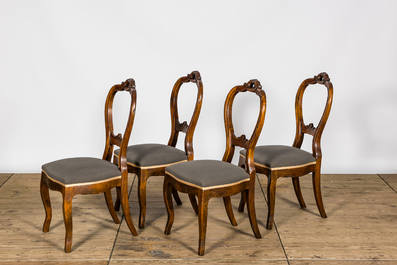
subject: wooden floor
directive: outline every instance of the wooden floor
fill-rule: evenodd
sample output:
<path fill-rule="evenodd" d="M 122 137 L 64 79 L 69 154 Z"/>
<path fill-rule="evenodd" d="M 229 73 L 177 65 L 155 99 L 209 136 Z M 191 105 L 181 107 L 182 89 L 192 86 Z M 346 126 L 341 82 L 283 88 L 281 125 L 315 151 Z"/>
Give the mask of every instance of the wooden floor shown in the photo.
<path fill-rule="evenodd" d="M 102 195 L 76 196 L 73 201 L 73 218 L 74 224 L 72 252 L 68 254 L 63 252 L 64 238 L 64 230 L 61 207 L 61 194 L 57 192 L 50 192 L 53 209 L 53 218 L 49 233 L 43 233 L 44 210 L 39 193 L 40 174 L 0 174 L 0 265 L 7 264 L 92 264 L 227 264 L 320 265 L 397 264 L 397 175 L 323 175 L 322 188 L 325 207 L 329 218 L 323 219 L 319 216 L 312 192 L 310 175 L 302 178 L 302 189 L 308 207 L 304 210 L 298 206 L 289 178 L 279 180 L 277 189 L 275 223 L 273 230 L 267 231 L 265 227 L 267 208 L 264 193 L 266 189 L 266 177 L 260 174 L 256 188 L 256 205 L 257 215 L 263 239 L 255 239 L 251 230 L 247 214 L 237 212 L 238 196 L 232 201 L 236 218 L 239 225 L 235 227 L 231 226 L 224 210 L 222 200 L 217 198 L 210 200 L 206 249 L 206 256 L 197 256 L 198 234 L 197 219 L 185 194 L 180 194 L 184 204 L 175 208 L 175 222 L 170 236 L 166 236 L 163 232 L 167 218 L 162 197 L 162 177 L 153 177 L 149 179 L 148 185 L 146 229 L 138 229 L 139 236 L 132 237 L 124 220 L 118 225 L 113 223 Z M 132 189 L 130 199 L 133 220 L 137 225 L 137 199 L 136 182 L 132 174 L 130 180 Z"/>

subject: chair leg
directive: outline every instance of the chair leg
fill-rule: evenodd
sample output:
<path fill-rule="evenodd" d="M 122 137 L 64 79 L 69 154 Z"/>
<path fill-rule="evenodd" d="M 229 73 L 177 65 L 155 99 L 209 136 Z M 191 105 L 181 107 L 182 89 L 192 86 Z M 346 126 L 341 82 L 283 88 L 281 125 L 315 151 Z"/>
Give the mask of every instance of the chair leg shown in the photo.
<path fill-rule="evenodd" d="M 128 227 L 133 236 L 137 236 L 138 234 L 133 223 L 132 218 L 130 212 L 129 202 L 128 191 L 128 178 L 123 178 L 122 176 L 121 185 L 121 195 L 120 199 L 123 212 Z"/>
<path fill-rule="evenodd" d="M 247 197 L 245 193 L 245 191 L 241 192 L 241 197 L 238 209 L 239 212 L 244 212 L 244 207 L 246 203 L 246 197 Z M 244 168 L 245 168 L 245 157 L 244 157 L 240 155 L 239 157 L 239 161 L 238 166 Z"/>
<path fill-rule="evenodd" d="M 230 222 L 233 226 L 237 226 L 237 223 L 234 216 L 230 197 L 223 197 L 223 199 L 226 211 Z"/>
<path fill-rule="evenodd" d="M 272 177 L 271 173 L 268 177 L 267 193 L 268 205 L 268 215 L 267 220 L 266 229 L 271 230 L 273 225 L 274 217 L 275 204 L 276 184 L 277 179 L 276 177 Z"/>
<path fill-rule="evenodd" d="M 253 190 L 251 191 L 246 191 L 245 193 L 247 197 L 247 206 L 248 214 L 251 226 L 251 227 L 256 238 L 258 239 L 262 238 L 261 234 L 258 227 L 256 215 L 255 204 L 255 194 Z"/>
<path fill-rule="evenodd" d="M 241 193 L 241 197 L 238 209 L 239 212 L 244 212 L 244 207 L 246 203 L 246 196 L 245 192 L 247 191 L 242 191 Z"/>
<path fill-rule="evenodd" d="M 120 200 L 121 194 L 121 187 L 116 187 L 117 195 L 117 197 L 114 205 L 115 211 L 119 211 L 120 209 L 121 204 Z"/>
<path fill-rule="evenodd" d="M 198 205 L 196 200 L 196 196 L 192 194 L 189 194 L 189 199 L 191 203 L 192 207 L 194 210 L 196 215 L 198 215 Z"/>
<path fill-rule="evenodd" d="M 300 205 L 302 208 L 306 208 L 306 205 L 304 201 L 303 196 L 301 192 L 300 183 L 300 181 L 298 177 L 292 177 L 292 181 L 295 193 Z"/>
<path fill-rule="evenodd" d="M 175 201 L 177 205 L 182 205 L 182 202 L 176 189 L 174 188 L 173 187 L 172 192 L 173 196 Z"/>
<path fill-rule="evenodd" d="M 69 192 L 67 188 L 66 188 L 64 192 L 62 193 L 63 197 L 63 214 L 65 229 L 65 242 L 64 251 L 67 253 L 71 252 L 72 238 L 73 231 L 72 214 L 72 200 L 73 196 L 71 192 Z"/>
<path fill-rule="evenodd" d="M 138 199 L 140 208 L 139 221 L 139 228 L 142 229 L 145 227 L 146 204 L 146 191 L 147 177 L 145 172 L 140 172 L 142 173 L 138 175 Z"/>
<path fill-rule="evenodd" d="M 113 205 L 112 197 L 111 192 L 110 190 L 107 190 L 104 194 L 108 209 L 112 217 L 113 221 L 117 224 L 121 223 L 120 222 L 115 210 L 114 206 Z"/>
<path fill-rule="evenodd" d="M 205 243 L 207 226 L 208 208 L 208 197 L 209 196 L 204 193 L 200 193 L 198 197 L 199 205 L 198 203 L 199 212 L 198 216 L 199 230 L 199 243 L 198 254 L 203 257 L 205 250 Z"/>
<path fill-rule="evenodd" d="M 163 196 L 166 209 L 168 218 L 167 217 L 167 221 L 164 233 L 167 235 L 168 235 L 171 233 L 171 229 L 174 221 L 174 210 L 173 206 L 171 193 L 173 188 L 171 184 L 168 182 L 167 177 L 166 175 L 165 178 L 163 186 Z"/>
<path fill-rule="evenodd" d="M 45 211 L 46 216 L 45 219 L 43 226 L 43 232 L 48 232 L 49 230 L 50 225 L 52 217 L 52 211 L 50 198 L 49 193 L 49 189 L 46 182 L 44 180 L 45 176 L 44 173 L 42 173 L 40 187 L 40 191 L 43 204 Z"/>
<path fill-rule="evenodd" d="M 319 211 L 322 218 L 327 218 L 327 215 L 324 208 L 321 191 L 321 174 L 319 170 L 316 170 L 318 171 L 313 172 L 312 177 L 313 187 L 316 203 Z"/>

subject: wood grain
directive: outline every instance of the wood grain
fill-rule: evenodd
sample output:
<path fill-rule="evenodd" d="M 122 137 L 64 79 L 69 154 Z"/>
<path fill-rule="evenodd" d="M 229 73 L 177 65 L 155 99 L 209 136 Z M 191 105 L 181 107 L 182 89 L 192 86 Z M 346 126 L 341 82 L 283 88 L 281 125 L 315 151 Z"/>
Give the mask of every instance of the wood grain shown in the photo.
<path fill-rule="evenodd" d="M 63 252 L 64 229 L 61 208 L 61 194 L 53 191 L 51 196 L 54 206 L 52 229 L 45 235 L 41 230 L 44 214 L 39 191 L 40 174 L 14 174 L 0 189 L 0 264 L 54 264 L 58 265 L 77 264 L 109 264 L 132 264 L 255 264 L 292 265 L 397 265 L 397 193 L 377 175 L 335 175 L 323 174 L 322 188 L 324 203 L 327 208 L 328 219 L 319 218 L 309 177 L 301 180 L 302 192 L 307 204 L 307 209 L 300 209 L 289 179 L 278 179 L 277 208 L 275 215 L 275 229 L 265 230 L 267 207 L 261 188 L 266 190 L 267 181 L 265 176 L 258 176 L 262 186 L 256 185 L 256 208 L 259 225 L 263 238 L 259 240 L 253 238 L 246 213 L 236 212 L 239 198 L 232 197 L 232 204 L 238 226 L 231 226 L 224 208 L 222 199 L 214 199 L 210 201 L 206 256 L 202 257 L 197 256 L 197 219 L 186 195 L 181 193 L 183 202 L 181 206 L 174 205 L 176 218 L 173 232 L 169 237 L 163 234 L 167 216 L 161 194 L 162 178 L 149 179 L 147 202 L 149 206 L 146 229 L 138 231 L 139 235 L 133 238 L 123 218 L 121 225 L 114 224 L 101 195 L 77 196 L 73 202 L 73 210 L 76 234 L 74 242 L 77 246 L 73 252 L 67 254 Z M 136 187 L 133 176 L 130 176 L 129 186 L 133 185 L 129 198 L 133 221 L 138 220 L 139 212 Z M 288 258 L 284 255 L 283 246 Z"/>
<path fill-rule="evenodd" d="M 397 174 L 379 174 L 380 177 L 391 187 L 397 192 Z"/>
<path fill-rule="evenodd" d="M 276 215 L 275 220 L 282 241 L 289 260 L 300 259 L 388 259 L 397 260 L 397 254 L 397 194 L 376 175 L 324 175 L 323 182 L 323 194 L 324 202 L 328 210 L 328 219 L 321 219 L 316 211 L 316 206 L 309 178 L 301 183 L 303 196 L 307 202 L 307 209 L 302 209 L 296 206 L 297 202 L 292 188 L 289 179 L 280 179 L 278 198 L 280 211 Z M 261 181 L 266 182 L 266 177 L 262 176 Z"/>
<path fill-rule="evenodd" d="M 0 186 L 4 184 L 7 180 L 8 179 L 9 179 L 12 174 L 10 174 L 0 173 Z"/>

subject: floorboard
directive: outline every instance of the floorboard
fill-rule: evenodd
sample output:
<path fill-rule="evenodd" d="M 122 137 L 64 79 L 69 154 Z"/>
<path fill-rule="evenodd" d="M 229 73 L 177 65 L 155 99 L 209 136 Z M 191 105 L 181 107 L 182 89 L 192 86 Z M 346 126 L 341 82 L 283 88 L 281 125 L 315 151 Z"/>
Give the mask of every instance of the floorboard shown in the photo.
<path fill-rule="evenodd" d="M 393 189 L 396 193 L 397 191 L 397 174 L 379 174 L 379 176 Z"/>
<path fill-rule="evenodd" d="M 11 174 L 10 174 L 0 173 L 0 187 L 13 175 Z"/>
<path fill-rule="evenodd" d="M 368 175 L 341 175 L 323 174 L 322 179 L 322 188 L 324 203 L 329 218 L 324 219 L 320 217 L 314 199 L 310 176 L 301 177 L 302 192 L 307 205 L 307 209 L 301 209 L 297 202 L 290 179 L 279 179 L 277 186 L 275 218 L 275 227 L 271 230 L 265 230 L 267 207 L 263 191 L 266 191 L 267 178 L 260 174 L 256 187 L 256 210 L 262 239 L 255 239 L 252 232 L 246 212 L 240 214 L 237 210 L 239 195 L 231 199 L 238 226 L 234 228 L 229 222 L 221 199 L 215 198 L 210 201 L 206 247 L 206 255 L 202 257 L 197 255 L 198 241 L 197 217 L 191 208 L 188 198 L 185 194 L 180 194 L 183 204 L 175 207 L 175 221 L 169 236 L 163 234 L 167 217 L 162 196 L 162 177 L 153 177 L 148 180 L 146 229 L 138 229 L 139 236 L 135 237 L 131 235 L 123 219 L 120 225 L 114 223 L 107 209 L 103 195 L 77 195 L 73 200 L 73 220 L 74 226 L 72 252 L 67 254 L 63 252 L 64 236 L 64 228 L 61 207 L 61 193 L 50 191 L 53 213 L 53 218 L 49 233 L 42 233 L 44 213 L 39 191 L 40 174 L 0 174 L 0 264 L 68 264 L 132 264 L 246 264 L 301 265 L 354 265 L 358 264 L 369 265 L 397 264 L 397 175 L 374 174 Z M 130 199 L 132 218 L 136 226 L 138 221 L 137 189 L 134 175 L 130 175 L 131 194 Z"/>

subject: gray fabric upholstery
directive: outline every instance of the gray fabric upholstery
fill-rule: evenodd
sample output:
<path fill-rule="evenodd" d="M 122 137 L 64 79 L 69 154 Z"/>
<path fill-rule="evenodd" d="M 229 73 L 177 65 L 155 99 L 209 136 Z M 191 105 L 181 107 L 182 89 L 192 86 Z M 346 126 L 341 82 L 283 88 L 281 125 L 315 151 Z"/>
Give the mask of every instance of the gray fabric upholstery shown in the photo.
<path fill-rule="evenodd" d="M 306 151 L 293 147 L 289 146 L 275 145 L 269 145 L 267 146 L 258 146 L 255 148 L 254 159 L 255 163 L 261 164 L 269 168 L 291 167 L 313 163 L 316 161 L 312 154 Z M 245 157 L 247 151 L 243 150 L 239 153 Z"/>
<path fill-rule="evenodd" d="M 249 180 L 250 176 L 243 168 L 231 164 L 226 162 L 213 160 L 195 160 L 191 161 L 177 164 L 166 167 L 165 172 L 184 182 L 190 183 L 203 188 L 218 186 L 227 185 L 239 182 L 243 180 Z"/>
<path fill-rule="evenodd" d="M 140 144 L 138 145 L 128 146 L 127 151 L 127 162 L 134 165 L 134 166 L 143 167 L 161 166 L 162 165 L 166 166 L 167 165 L 187 160 L 185 152 L 171 146 L 159 144 Z M 114 152 L 116 156 L 119 156 L 119 149 Z"/>
<path fill-rule="evenodd" d="M 102 159 L 85 157 L 79 158 L 71 158 L 59 160 L 52 162 L 46 164 L 42 166 L 42 170 L 51 178 L 63 184 L 67 185 L 91 182 L 95 182 L 104 180 L 119 176 L 121 176 L 121 172 L 119 170 L 117 166 L 110 162 Z"/>

